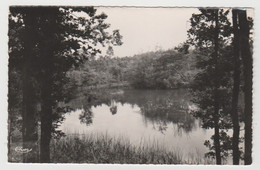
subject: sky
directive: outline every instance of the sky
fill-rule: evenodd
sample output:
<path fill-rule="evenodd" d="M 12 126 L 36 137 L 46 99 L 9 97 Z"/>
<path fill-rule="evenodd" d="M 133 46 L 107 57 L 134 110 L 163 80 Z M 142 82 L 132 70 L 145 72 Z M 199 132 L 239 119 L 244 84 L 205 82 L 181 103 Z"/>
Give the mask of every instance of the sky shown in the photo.
<path fill-rule="evenodd" d="M 114 55 L 119 57 L 130 56 L 150 51 L 171 49 L 178 45 L 186 40 L 187 36 L 187 30 L 189 27 L 189 19 L 193 13 L 197 13 L 199 11 L 195 8 L 155 8 L 117 7 L 97 7 L 97 13 L 103 12 L 108 15 L 106 22 L 111 24 L 111 29 L 119 29 L 120 33 L 123 37 L 123 45 L 118 47 L 114 47 Z"/>

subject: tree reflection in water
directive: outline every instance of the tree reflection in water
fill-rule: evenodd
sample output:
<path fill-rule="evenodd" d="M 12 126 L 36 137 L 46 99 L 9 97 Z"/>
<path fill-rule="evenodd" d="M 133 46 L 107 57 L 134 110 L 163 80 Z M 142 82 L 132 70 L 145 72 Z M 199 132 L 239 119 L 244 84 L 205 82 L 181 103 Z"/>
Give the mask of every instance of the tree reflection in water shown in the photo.
<path fill-rule="evenodd" d="M 84 95 L 72 101 L 70 104 L 74 109 L 78 109 L 83 107 L 83 110 L 79 117 L 81 123 L 88 125 L 92 124 L 93 114 L 91 108 L 94 107 L 100 106 L 104 104 L 110 107 L 110 111 L 112 115 L 116 114 L 118 112 L 116 103 L 126 104 L 137 105 L 140 109 L 140 113 L 143 117 L 144 124 L 147 124 L 148 121 L 152 123 L 154 128 L 164 134 L 164 133 L 170 125 L 175 125 L 177 128 L 176 132 L 179 136 L 183 133 L 188 133 L 192 131 L 192 129 L 196 128 L 195 119 L 190 113 L 189 115 L 189 109 L 192 104 L 189 100 L 189 96 L 188 91 L 184 89 L 182 90 L 123 90 L 125 91 L 114 89 L 107 89 L 101 90 L 90 91 Z"/>
<path fill-rule="evenodd" d="M 115 115 L 117 112 L 117 107 L 114 100 L 112 100 L 111 103 L 110 111 L 112 115 Z"/>
<path fill-rule="evenodd" d="M 90 108 L 84 108 L 79 116 L 80 122 L 87 125 L 88 126 L 92 124 L 93 122 L 93 113 Z"/>
<path fill-rule="evenodd" d="M 144 115 L 144 121 L 150 121 L 155 125 L 154 128 L 163 133 L 171 123 L 177 126 L 177 131 L 180 135 L 183 129 L 187 133 L 191 131 L 195 126 L 195 118 L 189 114 L 189 106 L 192 104 L 189 100 L 188 92 L 184 90 L 180 92 L 167 90 L 159 90 L 154 93 L 148 90 L 143 92 L 143 94 L 133 96 L 136 98 L 139 96 L 140 98 L 136 104 L 141 108 L 141 114 Z M 130 94 L 134 94 L 132 91 Z"/>

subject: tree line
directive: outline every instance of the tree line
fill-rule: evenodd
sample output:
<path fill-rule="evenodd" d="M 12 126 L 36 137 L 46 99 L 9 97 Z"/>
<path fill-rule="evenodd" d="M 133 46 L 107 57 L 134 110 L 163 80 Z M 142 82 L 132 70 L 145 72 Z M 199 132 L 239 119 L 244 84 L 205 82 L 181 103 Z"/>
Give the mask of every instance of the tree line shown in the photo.
<path fill-rule="evenodd" d="M 174 89 L 184 87 L 188 87 L 192 81 L 198 70 L 195 66 L 196 59 L 195 58 L 195 52 L 191 51 L 187 54 L 183 54 L 174 49 L 168 50 L 163 50 L 151 52 L 135 55 L 131 57 L 118 57 L 102 56 L 97 59 L 91 59 L 87 61 L 78 68 L 70 70 L 67 75 L 70 80 L 70 86 L 76 86 L 86 88 L 123 88 L 146 89 Z"/>

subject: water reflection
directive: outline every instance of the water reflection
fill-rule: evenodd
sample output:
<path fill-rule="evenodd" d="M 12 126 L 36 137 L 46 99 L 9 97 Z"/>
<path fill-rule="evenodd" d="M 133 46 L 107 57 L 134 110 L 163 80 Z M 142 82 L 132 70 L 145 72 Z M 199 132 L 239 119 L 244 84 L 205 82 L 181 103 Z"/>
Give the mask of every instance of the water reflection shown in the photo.
<path fill-rule="evenodd" d="M 96 107 L 105 104 L 110 107 L 110 111 L 113 116 L 117 113 L 117 107 L 116 102 L 117 102 L 123 105 L 127 103 L 133 105 L 131 106 L 137 105 L 141 109 L 141 113 L 144 117 L 144 123 L 150 122 L 159 126 L 158 130 L 162 132 L 167 128 L 167 124 L 172 123 L 176 124 L 178 127 L 178 131 L 184 130 L 187 133 L 191 131 L 195 126 L 195 119 L 188 113 L 189 109 L 192 105 L 189 99 L 188 91 L 184 90 L 126 90 L 125 91 L 119 90 L 98 90 L 100 91 L 90 92 L 87 97 L 83 97 L 72 101 L 71 105 L 76 109 L 80 108 L 80 105 L 83 105 L 84 111 L 80 116 L 81 122 L 87 124 L 91 124 L 93 115 L 91 108 L 92 106 Z"/>
<path fill-rule="evenodd" d="M 117 105 L 116 105 L 114 100 L 112 100 L 111 102 L 110 113 L 111 111 L 112 115 L 115 115 L 117 112 Z"/>
<path fill-rule="evenodd" d="M 136 103 L 141 109 L 141 113 L 144 115 L 145 121 L 149 121 L 154 124 L 158 124 L 158 130 L 163 133 L 167 128 L 168 123 L 174 123 L 178 128 L 178 132 L 182 133 L 182 129 L 183 130 L 187 133 L 191 131 L 195 126 L 195 119 L 188 113 L 189 111 L 189 107 L 191 104 L 189 101 L 187 96 L 188 96 L 187 92 L 183 90 L 182 92 L 164 91 L 156 91 L 155 93 L 151 93 L 148 91 L 144 92 L 141 96 L 141 99 Z"/>
<path fill-rule="evenodd" d="M 87 125 L 87 126 L 92 124 L 93 122 L 93 113 L 90 108 L 84 108 L 79 116 L 80 122 Z"/>
<path fill-rule="evenodd" d="M 117 112 L 117 103 L 124 104 L 136 105 L 140 108 L 140 112 L 143 116 L 144 125 L 148 121 L 154 125 L 154 129 L 156 129 L 162 133 L 166 130 L 169 123 L 173 123 L 176 124 L 180 133 L 184 130 L 186 134 L 196 127 L 195 120 L 196 119 L 189 114 L 189 108 L 193 105 L 189 100 L 189 93 L 185 90 L 125 90 L 106 89 L 108 90 L 100 90 L 88 92 L 86 96 L 82 96 L 76 99 L 72 100 L 69 104 L 72 108 L 77 109 L 83 108 L 84 111 L 80 114 L 79 118 L 82 123 L 89 125 L 93 123 L 93 113 L 91 107 L 95 107 L 100 106 L 103 104 L 107 105 L 112 115 L 115 115 Z"/>
<path fill-rule="evenodd" d="M 197 120 L 188 112 L 193 106 L 189 99 L 189 93 L 185 90 L 117 90 L 113 89 L 111 90 L 102 90 L 87 92 L 86 95 L 82 95 L 71 101 L 69 104 L 75 111 L 66 115 L 66 119 L 60 127 L 67 135 L 75 133 L 79 134 L 92 133 L 106 133 L 111 137 L 122 136 L 128 138 L 133 145 L 138 145 L 140 142 L 148 140 L 156 140 L 161 145 L 172 151 L 177 148 L 181 148 L 183 153 L 187 156 L 191 152 L 198 152 L 199 149 L 202 158 L 206 150 L 203 144 L 204 140 L 208 138 L 212 134 L 199 127 L 200 121 Z"/>

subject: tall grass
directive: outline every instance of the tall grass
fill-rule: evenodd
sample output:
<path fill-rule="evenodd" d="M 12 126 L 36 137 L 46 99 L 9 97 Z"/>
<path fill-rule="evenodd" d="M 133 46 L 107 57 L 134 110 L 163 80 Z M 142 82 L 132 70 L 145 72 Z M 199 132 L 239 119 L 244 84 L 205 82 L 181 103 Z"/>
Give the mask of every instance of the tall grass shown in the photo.
<path fill-rule="evenodd" d="M 180 152 L 173 153 L 175 152 L 166 151 L 166 149 L 160 147 L 156 142 L 151 144 L 145 144 L 143 142 L 138 146 L 131 145 L 129 141 L 124 138 L 111 138 L 106 135 L 84 135 L 82 136 L 69 136 L 58 139 L 52 140 L 51 145 L 51 162 L 60 163 L 108 163 L 131 164 L 180 164 L 185 163 L 182 159 Z"/>
<path fill-rule="evenodd" d="M 180 149 L 174 149 L 174 151 L 168 151 L 160 145 L 159 145 L 157 141 L 145 140 L 141 140 L 138 146 L 132 145 L 128 139 L 124 137 L 112 138 L 107 135 L 98 134 L 82 135 L 77 134 L 67 136 L 60 139 L 52 139 L 50 146 L 51 152 L 50 154 L 51 158 L 51 162 L 56 163 L 107 163 L 130 164 L 216 164 L 214 159 L 205 158 L 200 156 L 201 154 L 197 153 L 189 154 L 188 158 L 183 155 L 183 151 Z M 22 146 L 22 142 L 11 143 L 11 149 L 8 155 L 8 162 L 23 162 L 23 157 L 31 153 L 23 154 L 15 151 L 15 147 Z"/>

